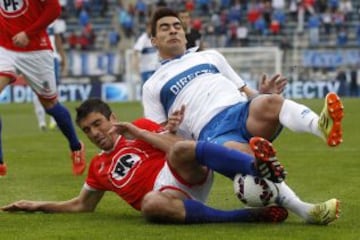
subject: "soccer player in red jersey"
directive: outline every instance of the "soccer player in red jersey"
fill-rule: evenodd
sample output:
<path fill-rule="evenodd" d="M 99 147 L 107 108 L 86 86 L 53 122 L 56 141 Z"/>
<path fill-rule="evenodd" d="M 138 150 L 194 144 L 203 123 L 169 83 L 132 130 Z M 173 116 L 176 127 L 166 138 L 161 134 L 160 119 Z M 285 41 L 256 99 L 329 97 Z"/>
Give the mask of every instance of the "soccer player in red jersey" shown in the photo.
<path fill-rule="evenodd" d="M 18 73 L 21 73 L 25 78 L 27 82 L 38 96 L 47 113 L 55 119 L 59 128 L 68 140 L 71 151 L 71 156 L 73 163 L 73 173 L 80 176 L 84 171 L 86 166 L 84 145 L 79 141 L 74 128 L 69 111 L 62 105 L 58 102 L 53 59 L 53 50 L 48 36 L 46 30 L 48 25 L 54 21 L 61 13 L 61 9 L 57 0 L 18 0 L 14 1 L 0 1 L 0 92 L 9 84 L 15 81 Z M 2 148 L 0 140 L 0 175 L 6 175 L 7 168 L 3 160 Z"/>
<path fill-rule="evenodd" d="M 159 125 L 147 119 L 139 119 L 132 123 L 118 122 L 116 117 L 107 104 L 97 99 L 88 99 L 77 110 L 77 124 L 92 142 L 103 151 L 92 158 L 87 177 L 79 196 L 66 201 L 18 201 L 2 207 L 2 211 L 55 212 L 90 212 L 94 210 L 106 191 L 113 191 L 135 209 L 141 211 L 143 216 L 150 221 L 159 222 L 191 223 L 234 222 L 283 222 L 287 216 L 287 209 L 277 206 L 239 209 L 226 211 L 212 208 L 204 204 L 206 200 L 213 182 L 213 171 L 217 171 L 232 180 L 237 173 L 263 176 L 254 165 L 254 157 L 210 142 L 181 141 L 177 136 L 166 131 Z M 279 190 L 279 204 L 294 212 L 308 222 L 316 224 L 326 224 L 336 219 L 338 215 L 338 200 L 333 199 L 321 204 L 312 204 L 301 201 L 289 187 L 283 182 L 277 183 Z M 267 150 L 273 151 L 270 143 L 264 139 L 258 138 L 254 141 L 258 155 L 267 155 Z M 259 167 L 259 161 L 264 164 L 264 159 L 258 157 L 255 161 Z M 280 167 L 275 169 L 269 168 L 269 171 L 276 172 L 284 169 Z M 272 156 L 275 166 L 280 166 L 275 156 Z"/>

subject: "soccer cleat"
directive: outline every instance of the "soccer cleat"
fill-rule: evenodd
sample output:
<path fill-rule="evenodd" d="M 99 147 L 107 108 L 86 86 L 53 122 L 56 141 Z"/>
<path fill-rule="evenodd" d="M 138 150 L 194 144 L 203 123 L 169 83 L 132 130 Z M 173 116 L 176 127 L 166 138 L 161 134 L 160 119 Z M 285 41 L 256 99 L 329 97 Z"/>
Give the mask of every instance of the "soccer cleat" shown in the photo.
<path fill-rule="evenodd" d="M 55 121 L 51 120 L 48 125 L 49 130 L 56 130 L 57 128 L 57 123 Z"/>
<path fill-rule="evenodd" d="M 328 145 L 332 147 L 339 145 L 343 141 L 342 136 L 343 135 L 341 123 L 342 119 L 344 116 L 344 107 L 339 97 L 335 92 L 331 92 L 326 95 L 324 107 L 323 107 L 318 123 L 318 127 L 323 134 L 323 136 Z"/>
<path fill-rule="evenodd" d="M 249 208 L 250 214 L 249 222 L 266 222 L 277 223 L 282 222 L 286 220 L 288 216 L 288 212 L 285 208 L 278 206 L 271 206 L 269 207 L 253 208 Z"/>
<path fill-rule="evenodd" d="M 278 183 L 282 182 L 285 178 L 287 173 L 284 168 L 276 158 L 276 152 L 271 143 L 265 139 L 260 137 L 252 137 L 249 144 L 255 156 L 255 166 L 261 177 L 266 178 L 274 182 Z"/>
<path fill-rule="evenodd" d="M 0 165 L 0 177 L 3 176 L 5 176 L 7 173 L 7 167 L 5 163 L 1 164 Z"/>
<path fill-rule="evenodd" d="M 309 215 L 310 219 L 307 220 L 308 223 L 320 225 L 326 225 L 330 223 L 339 218 L 340 210 L 340 201 L 336 199 L 330 199 L 330 200 L 317 204 L 309 211 Z"/>
<path fill-rule="evenodd" d="M 76 175 L 82 175 L 86 167 L 85 154 L 85 147 L 83 143 L 81 142 L 80 141 L 81 147 L 81 149 L 80 150 L 72 151 L 71 154 L 72 161 L 73 167 L 72 166 L 73 174 Z"/>
<path fill-rule="evenodd" d="M 39 125 L 40 130 L 44 132 L 48 131 L 47 130 L 47 127 L 45 125 L 41 125 L 40 127 Z"/>

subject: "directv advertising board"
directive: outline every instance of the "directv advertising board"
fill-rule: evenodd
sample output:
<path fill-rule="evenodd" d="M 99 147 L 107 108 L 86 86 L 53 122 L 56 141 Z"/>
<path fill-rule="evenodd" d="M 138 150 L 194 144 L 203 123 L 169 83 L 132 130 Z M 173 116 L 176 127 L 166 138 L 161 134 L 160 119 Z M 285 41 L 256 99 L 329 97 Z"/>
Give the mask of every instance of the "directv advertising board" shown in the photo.
<path fill-rule="evenodd" d="M 105 101 L 111 102 L 128 101 L 128 90 L 126 84 L 121 82 L 107 83 L 95 82 L 94 81 L 87 83 L 78 83 L 60 84 L 58 87 L 58 97 L 61 102 L 83 101 L 89 98 L 94 97 L 100 98 Z M 31 89 L 28 85 L 11 85 L 6 87 L 0 95 L 0 103 L 4 104 L 9 103 L 22 103 L 31 102 L 34 95 Z"/>

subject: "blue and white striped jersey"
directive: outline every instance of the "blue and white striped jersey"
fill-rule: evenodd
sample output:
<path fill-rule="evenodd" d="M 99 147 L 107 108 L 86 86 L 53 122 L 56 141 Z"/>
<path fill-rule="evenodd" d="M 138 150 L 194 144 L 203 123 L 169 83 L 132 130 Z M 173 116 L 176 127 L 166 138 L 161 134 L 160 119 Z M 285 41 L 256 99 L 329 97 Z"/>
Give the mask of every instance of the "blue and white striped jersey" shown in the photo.
<path fill-rule="evenodd" d="M 184 118 L 178 132 L 184 137 L 188 139 L 197 139 L 203 127 L 217 114 L 228 107 L 242 101 L 247 101 L 247 98 L 239 92 L 239 88 L 245 87 L 245 83 L 232 68 L 223 56 L 218 52 L 214 50 L 207 50 L 198 52 L 189 51 L 185 54 L 174 59 L 163 61 L 162 64 L 147 82 L 143 85 L 143 104 L 145 117 L 150 119 L 158 123 L 166 122 L 169 115 L 176 110 L 180 109 L 183 104 L 186 108 Z"/>

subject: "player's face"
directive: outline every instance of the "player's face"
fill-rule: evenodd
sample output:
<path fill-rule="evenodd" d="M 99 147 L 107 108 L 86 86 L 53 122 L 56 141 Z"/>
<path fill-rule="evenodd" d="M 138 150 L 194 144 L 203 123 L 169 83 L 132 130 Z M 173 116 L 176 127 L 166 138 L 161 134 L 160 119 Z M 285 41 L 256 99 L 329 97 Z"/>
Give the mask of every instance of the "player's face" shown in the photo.
<path fill-rule="evenodd" d="M 112 119 L 114 119 L 114 117 L 112 114 L 109 121 L 105 116 L 100 113 L 96 112 L 92 112 L 94 113 L 91 113 L 82 120 L 79 122 L 79 126 L 91 141 L 93 143 L 98 147 L 103 150 L 107 151 L 112 149 L 114 145 L 116 137 L 116 136 L 108 134 L 113 125 L 112 126 Z"/>
<path fill-rule="evenodd" d="M 155 37 L 152 37 L 152 44 L 158 49 L 160 57 L 164 59 L 174 58 L 175 57 L 184 54 L 186 47 L 186 39 L 184 30 L 181 22 L 178 18 L 169 16 L 162 18 L 157 21 L 156 28 L 157 32 Z"/>

